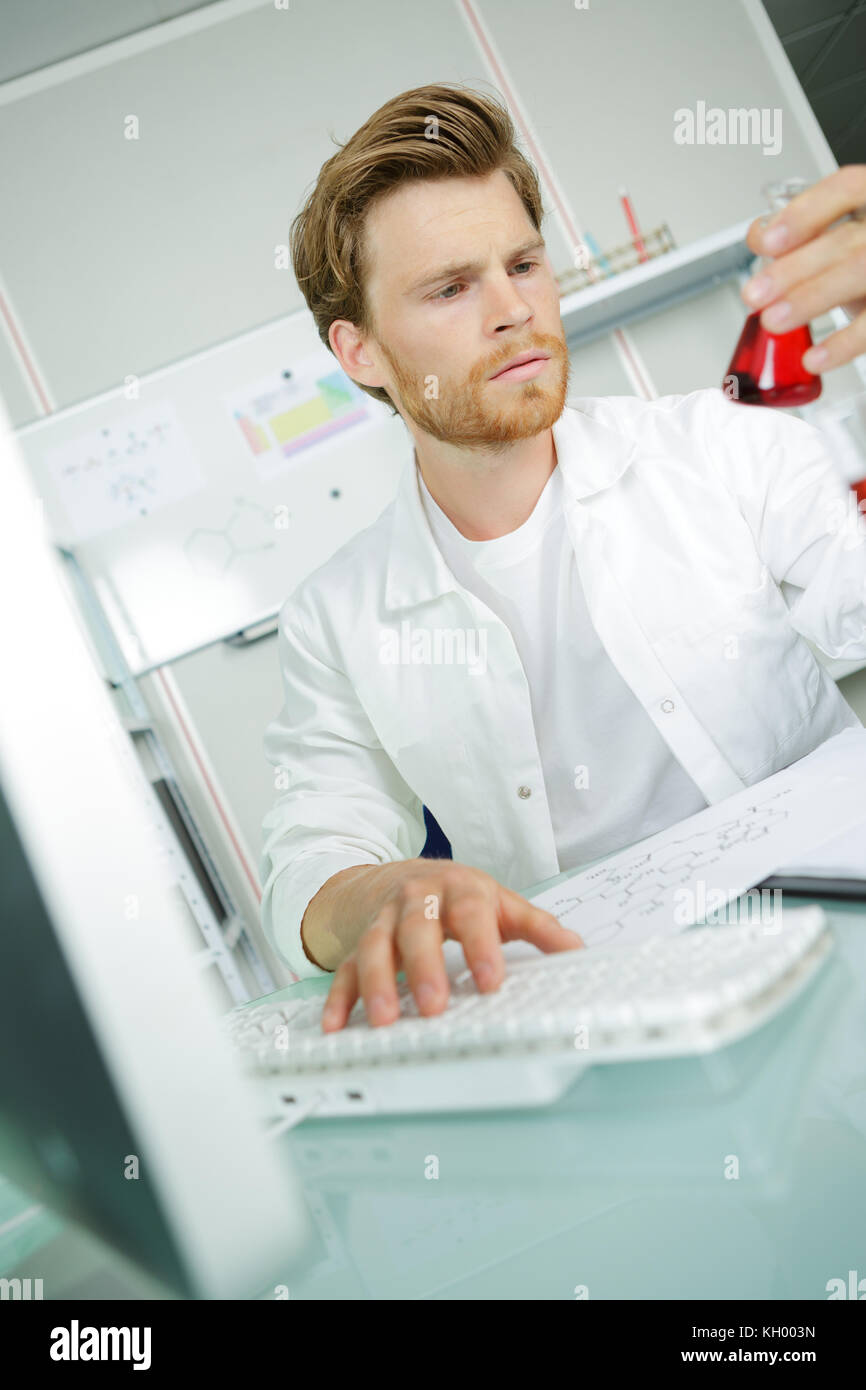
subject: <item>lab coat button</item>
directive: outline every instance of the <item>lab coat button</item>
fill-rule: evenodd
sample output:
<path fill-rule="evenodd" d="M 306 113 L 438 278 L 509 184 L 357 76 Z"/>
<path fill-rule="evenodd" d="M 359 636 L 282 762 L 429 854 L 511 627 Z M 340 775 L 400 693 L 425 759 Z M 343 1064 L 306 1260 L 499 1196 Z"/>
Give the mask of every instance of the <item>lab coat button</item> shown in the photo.
<path fill-rule="evenodd" d="M 661 709 L 666 713 L 672 712 L 675 708 L 675 704 L 673 700 L 669 699 L 666 699 L 661 702 Z"/>
<path fill-rule="evenodd" d="M 525 785 L 518 786 L 517 793 L 521 799 L 528 799 L 531 795 L 531 788 Z"/>

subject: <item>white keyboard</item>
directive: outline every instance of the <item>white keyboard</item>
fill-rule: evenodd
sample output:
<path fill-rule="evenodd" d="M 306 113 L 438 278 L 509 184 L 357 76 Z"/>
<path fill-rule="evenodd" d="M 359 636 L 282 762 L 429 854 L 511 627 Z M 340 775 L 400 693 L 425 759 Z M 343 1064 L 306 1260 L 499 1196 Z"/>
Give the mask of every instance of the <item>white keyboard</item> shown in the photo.
<path fill-rule="evenodd" d="M 695 927 L 674 936 L 656 937 L 632 946 L 592 947 L 506 963 L 507 975 L 498 992 L 480 995 L 466 966 L 451 976 L 451 996 L 443 1014 L 422 1017 L 404 981 L 398 985 L 402 1014 L 394 1023 L 374 1028 L 367 1023 L 362 1001 L 357 1002 L 344 1029 L 326 1035 L 320 1028 L 325 996 L 257 1003 L 236 1008 L 224 1020 L 228 1034 L 252 1071 L 295 1077 L 387 1069 L 486 1057 L 533 1057 L 569 1054 L 573 1062 L 594 1063 L 703 1053 L 732 1041 L 768 1020 L 799 993 L 829 952 L 833 940 L 822 908 L 812 905 L 787 911 L 781 924 L 742 923 Z"/>

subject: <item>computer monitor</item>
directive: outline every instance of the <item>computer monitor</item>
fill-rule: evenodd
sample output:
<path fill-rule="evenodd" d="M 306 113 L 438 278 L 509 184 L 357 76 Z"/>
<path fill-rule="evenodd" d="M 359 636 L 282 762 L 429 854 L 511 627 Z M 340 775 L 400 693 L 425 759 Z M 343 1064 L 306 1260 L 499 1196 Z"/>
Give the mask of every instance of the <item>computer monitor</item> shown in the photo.
<path fill-rule="evenodd" d="M 44 1202 L 86 1225 L 184 1296 L 198 1298 L 262 1297 L 299 1264 L 312 1231 L 300 1184 L 258 1126 L 256 1114 L 190 945 L 188 921 L 161 834 L 158 804 L 91 654 L 82 618 L 67 589 L 61 558 L 46 531 L 38 498 L 0 399 L 0 594 L 2 598 L 0 728 L 0 1171 Z"/>

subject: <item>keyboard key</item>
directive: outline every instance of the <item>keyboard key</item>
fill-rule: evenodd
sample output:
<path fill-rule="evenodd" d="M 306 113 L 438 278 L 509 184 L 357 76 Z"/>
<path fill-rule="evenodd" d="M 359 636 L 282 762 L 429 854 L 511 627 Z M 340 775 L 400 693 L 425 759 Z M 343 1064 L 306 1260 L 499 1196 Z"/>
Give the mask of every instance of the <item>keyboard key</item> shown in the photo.
<path fill-rule="evenodd" d="M 637 945 L 590 948 L 508 963 L 506 979 L 496 992 L 478 994 L 470 970 L 453 975 L 447 1008 L 439 1015 L 421 1016 L 405 981 L 398 986 L 402 1014 L 391 1026 L 370 1027 L 361 999 L 353 1008 L 345 1028 L 329 1035 L 320 1030 L 324 997 L 236 1009 L 224 1021 L 233 1045 L 254 1062 L 289 1072 L 331 1067 L 379 1067 L 431 1059 L 545 1049 L 577 1051 L 575 1040 L 587 1041 L 586 1060 L 615 1056 L 650 1057 L 674 1038 L 680 1054 L 707 1046 L 707 1037 L 750 1026 L 766 1012 L 767 997 L 784 1000 L 786 987 L 800 985 L 802 960 L 814 968 L 827 954 L 815 945 L 832 937 L 820 907 L 789 910 L 780 931 L 769 932 L 758 922 L 692 928 L 672 937 L 649 939 Z"/>

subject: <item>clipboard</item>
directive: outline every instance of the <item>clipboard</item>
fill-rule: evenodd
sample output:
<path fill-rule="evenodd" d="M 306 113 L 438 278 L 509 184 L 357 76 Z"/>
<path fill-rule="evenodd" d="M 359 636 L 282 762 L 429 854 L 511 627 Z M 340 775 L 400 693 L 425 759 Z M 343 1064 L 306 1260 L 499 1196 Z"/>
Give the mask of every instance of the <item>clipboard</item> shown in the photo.
<path fill-rule="evenodd" d="M 757 889 L 778 890 L 791 896 L 815 899 L 822 898 L 860 902 L 866 901 L 866 879 L 840 877 L 787 874 L 768 875 L 761 883 L 755 885 Z"/>

